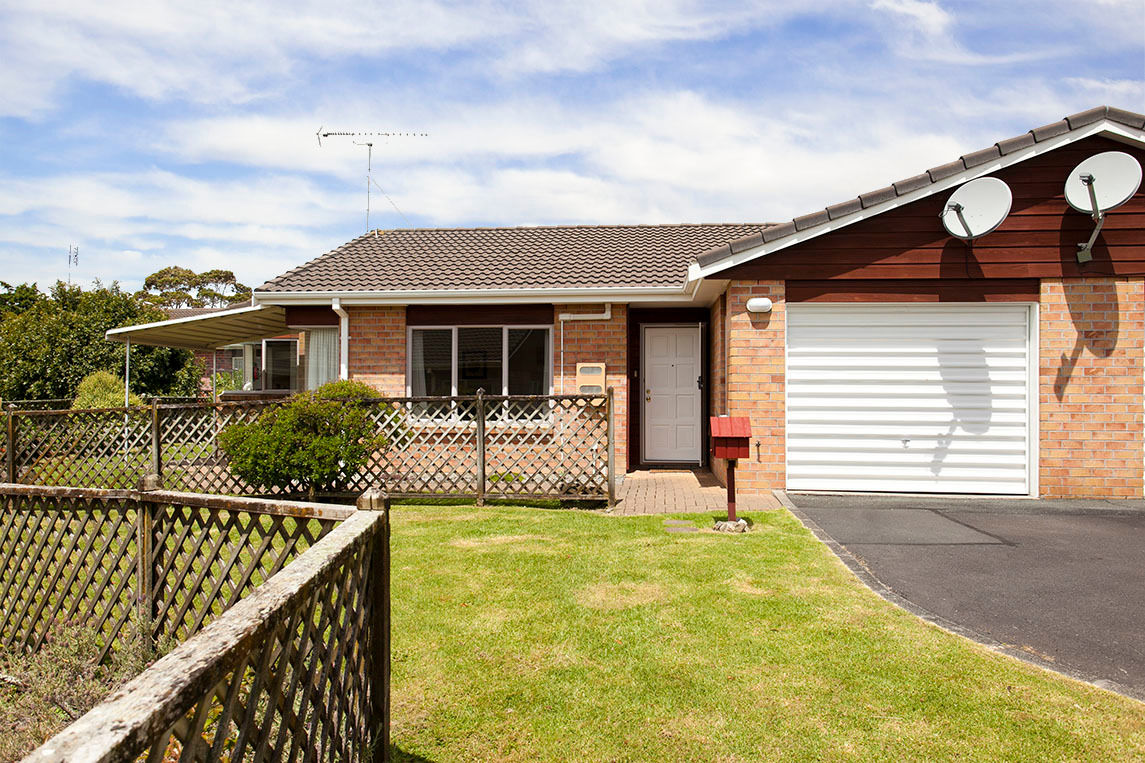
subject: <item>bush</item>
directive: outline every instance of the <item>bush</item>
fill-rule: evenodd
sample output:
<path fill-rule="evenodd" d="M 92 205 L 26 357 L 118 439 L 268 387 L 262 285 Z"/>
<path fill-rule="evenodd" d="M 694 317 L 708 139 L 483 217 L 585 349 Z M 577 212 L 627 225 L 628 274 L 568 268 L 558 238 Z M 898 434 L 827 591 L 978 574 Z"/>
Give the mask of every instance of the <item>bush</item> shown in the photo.
<path fill-rule="evenodd" d="M 312 501 L 317 492 L 337 492 L 363 467 L 374 450 L 385 445 L 386 439 L 377 433 L 373 418 L 363 401 L 377 398 L 376 390 L 360 382 L 340 381 L 328 384 L 315 391 L 297 394 L 283 405 L 266 411 L 252 423 L 232 425 L 220 434 L 219 442 L 235 474 L 252 485 L 264 489 L 275 488 L 286 491 L 304 491 Z"/>
<path fill-rule="evenodd" d="M 124 384 L 123 380 L 106 371 L 97 371 L 86 375 L 79 384 L 75 398 L 72 405 L 72 409 L 107 408 L 122 407 L 124 403 Z M 129 397 L 129 404 L 133 406 L 144 405 L 142 399 L 132 393 Z"/>
<path fill-rule="evenodd" d="M 124 625 L 128 634 L 121 649 L 113 650 L 107 661 L 99 662 L 101 636 L 97 628 L 78 621 L 53 624 L 49 636 L 38 651 L 30 655 L 0 648 L 0 672 L 5 680 L 0 681 L 0 761 L 17 761 L 104 699 L 107 695 L 143 670 L 146 665 L 141 639 L 131 635 L 132 622 Z"/>

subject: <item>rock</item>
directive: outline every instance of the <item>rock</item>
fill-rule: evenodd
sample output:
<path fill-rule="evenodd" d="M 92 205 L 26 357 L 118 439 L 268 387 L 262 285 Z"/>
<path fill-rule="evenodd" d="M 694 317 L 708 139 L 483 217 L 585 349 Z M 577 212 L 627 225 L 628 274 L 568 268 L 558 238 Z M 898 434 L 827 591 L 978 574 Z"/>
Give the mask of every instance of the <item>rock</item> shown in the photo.
<path fill-rule="evenodd" d="M 718 532 L 739 533 L 743 533 L 748 532 L 749 526 L 746 520 L 741 518 L 733 522 L 725 520 L 717 521 L 714 526 L 714 530 Z"/>

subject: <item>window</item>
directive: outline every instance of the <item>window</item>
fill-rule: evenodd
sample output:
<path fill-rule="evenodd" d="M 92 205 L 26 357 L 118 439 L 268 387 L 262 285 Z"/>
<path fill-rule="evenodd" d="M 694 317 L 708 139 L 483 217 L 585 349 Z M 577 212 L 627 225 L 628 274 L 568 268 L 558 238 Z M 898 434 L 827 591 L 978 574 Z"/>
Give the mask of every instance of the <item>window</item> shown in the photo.
<path fill-rule="evenodd" d="M 409 332 L 409 391 L 412 396 L 472 396 L 480 389 L 491 395 L 547 395 L 550 389 L 551 373 L 550 327 L 461 326 L 455 327 L 411 328 Z M 538 413 L 544 405 L 538 403 Z"/>
<path fill-rule="evenodd" d="M 264 340 L 264 373 L 263 378 L 265 390 L 295 390 L 297 386 L 297 340 Z"/>
<path fill-rule="evenodd" d="M 339 330 L 335 328 L 322 328 L 305 331 L 306 343 L 306 371 L 305 376 L 307 389 L 315 389 L 338 378 L 339 347 Z"/>

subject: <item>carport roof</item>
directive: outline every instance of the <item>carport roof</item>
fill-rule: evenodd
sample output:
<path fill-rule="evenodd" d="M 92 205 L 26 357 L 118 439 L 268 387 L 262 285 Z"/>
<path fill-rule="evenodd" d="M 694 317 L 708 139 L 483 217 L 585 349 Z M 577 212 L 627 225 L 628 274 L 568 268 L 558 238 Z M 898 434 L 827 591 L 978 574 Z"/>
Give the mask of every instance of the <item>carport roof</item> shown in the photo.
<path fill-rule="evenodd" d="M 210 350 L 227 345 L 282 335 L 289 332 L 286 322 L 285 309 L 279 306 L 257 305 L 213 312 L 205 314 L 108 330 L 106 336 L 107 340 L 144 345 L 181 348 L 195 350 Z"/>

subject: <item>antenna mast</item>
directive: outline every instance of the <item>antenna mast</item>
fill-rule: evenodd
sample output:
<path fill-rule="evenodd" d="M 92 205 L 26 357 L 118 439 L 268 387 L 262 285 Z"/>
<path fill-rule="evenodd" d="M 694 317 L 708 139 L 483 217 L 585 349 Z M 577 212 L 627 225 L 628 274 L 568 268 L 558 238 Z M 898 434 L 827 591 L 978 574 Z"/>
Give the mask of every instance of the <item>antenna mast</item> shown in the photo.
<path fill-rule="evenodd" d="M 324 131 L 321 126 L 317 132 L 318 143 L 321 148 L 323 138 L 336 137 L 349 137 L 353 138 L 362 137 L 370 138 L 375 137 L 387 138 L 396 137 L 428 137 L 428 133 L 420 132 L 365 132 L 343 131 Z M 365 226 L 365 232 L 370 232 L 371 192 L 371 186 L 377 184 L 372 177 L 372 154 L 373 140 L 362 141 L 354 140 L 354 145 L 367 147 L 367 169 L 366 182 L 367 192 Z M 379 184 L 378 188 L 404 220 L 405 216 L 392 200 L 385 193 Z"/>
<path fill-rule="evenodd" d="M 68 285 L 71 286 L 71 269 L 74 264 L 78 269 L 78 261 L 79 249 L 78 245 L 69 245 L 67 258 L 68 260 Z"/>

